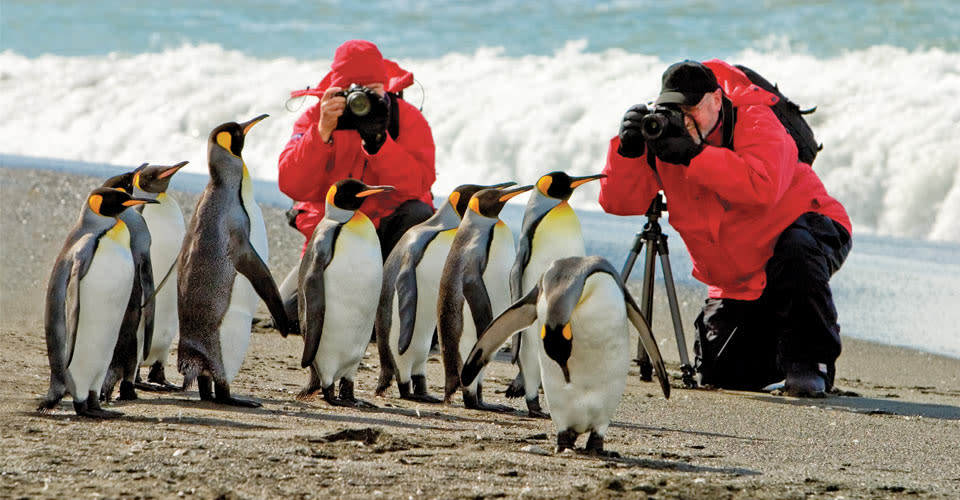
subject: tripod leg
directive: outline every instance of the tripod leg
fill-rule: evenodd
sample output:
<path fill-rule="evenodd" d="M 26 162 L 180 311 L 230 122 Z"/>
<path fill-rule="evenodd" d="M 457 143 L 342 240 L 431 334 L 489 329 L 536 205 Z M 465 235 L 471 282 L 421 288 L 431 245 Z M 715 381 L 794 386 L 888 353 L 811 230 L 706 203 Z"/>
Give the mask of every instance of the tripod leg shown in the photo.
<path fill-rule="evenodd" d="M 653 319 L 652 316 L 656 256 L 657 252 L 657 247 L 651 240 L 647 240 L 642 287 L 642 293 L 640 306 L 642 313 L 652 328 Z M 646 381 L 652 381 L 653 367 L 649 357 L 638 339 L 637 356 L 636 360 L 640 368 L 640 379 Z"/>
<path fill-rule="evenodd" d="M 658 244 L 665 285 L 666 290 L 681 364 L 682 379 L 686 387 L 692 388 L 696 386 L 693 369 L 688 356 L 685 338 L 683 330 L 678 301 L 669 258 L 669 253 L 666 240 L 666 236 L 663 236 Z"/>

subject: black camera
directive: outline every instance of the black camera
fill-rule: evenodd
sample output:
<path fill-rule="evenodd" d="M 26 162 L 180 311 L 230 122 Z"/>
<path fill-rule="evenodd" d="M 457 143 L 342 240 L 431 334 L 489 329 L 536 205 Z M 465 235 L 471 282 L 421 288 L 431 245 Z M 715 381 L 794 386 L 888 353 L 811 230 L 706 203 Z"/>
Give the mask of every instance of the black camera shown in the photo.
<path fill-rule="evenodd" d="M 654 141 L 663 137 L 677 137 L 687 133 L 685 124 L 684 115 L 677 106 L 667 105 L 656 105 L 651 109 L 649 114 L 645 115 L 640 121 L 641 133 L 646 141 Z"/>
<path fill-rule="evenodd" d="M 346 106 L 343 114 L 339 117 L 336 130 L 357 130 L 366 122 L 387 118 L 389 111 L 388 102 L 373 89 L 355 84 L 351 84 L 347 89 L 336 94 L 346 99 Z"/>

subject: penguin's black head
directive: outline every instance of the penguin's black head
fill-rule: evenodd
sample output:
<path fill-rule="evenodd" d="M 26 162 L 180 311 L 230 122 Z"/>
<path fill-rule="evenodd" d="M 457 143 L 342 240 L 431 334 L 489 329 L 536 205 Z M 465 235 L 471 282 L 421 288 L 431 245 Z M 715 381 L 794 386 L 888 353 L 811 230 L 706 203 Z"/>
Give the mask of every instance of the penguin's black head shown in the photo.
<path fill-rule="evenodd" d="M 572 177 L 561 171 L 554 171 L 543 176 L 538 180 L 536 185 L 539 191 L 545 195 L 555 199 L 568 200 L 572 194 L 575 188 L 587 182 L 606 177 L 605 173 L 580 177 Z"/>
<path fill-rule="evenodd" d="M 492 218 L 498 218 L 500 212 L 508 200 L 533 188 L 532 184 L 511 189 L 489 188 L 483 189 L 475 193 L 470 199 L 468 207 L 475 212 L 485 217 Z"/>
<path fill-rule="evenodd" d="M 244 144 L 244 138 L 251 128 L 270 115 L 264 114 L 243 123 L 230 122 L 222 124 L 213 129 L 208 139 L 209 149 L 217 145 L 228 151 L 235 156 L 240 157 Z"/>
<path fill-rule="evenodd" d="M 335 207 L 346 210 L 358 210 L 367 196 L 396 190 L 393 186 L 369 186 L 356 179 L 348 178 L 337 182 L 328 190 L 326 201 Z"/>
<path fill-rule="evenodd" d="M 466 212 L 470 200 L 475 193 L 483 189 L 492 188 L 504 188 L 517 184 L 514 182 L 506 182 L 493 185 L 486 185 L 467 184 L 461 185 L 454 189 L 451 193 L 448 198 L 449 203 L 453 206 L 458 215 L 462 218 Z"/>
<path fill-rule="evenodd" d="M 545 354 L 560 365 L 567 383 L 571 382 L 567 364 L 572 351 L 572 331 L 569 323 L 563 325 L 544 325 L 541 330 L 541 336 Z"/>
<path fill-rule="evenodd" d="M 115 217 L 122 213 L 127 207 L 139 205 L 146 203 L 159 203 L 155 200 L 131 197 L 128 193 L 121 190 L 108 187 L 101 187 L 92 191 L 87 200 L 88 207 L 96 214 L 108 217 Z"/>
<path fill-rule="evenodd" d="M 137 170 L 110 177 L 102 185 L 101 187 L 118 189 L 132 195 L 133 191 L 133 181 L 136 174 Z"/>
<path fill-rule="evenodd" d="M 171 166 L 149 165 L 145 164 L 138 168 L 134 176 L 133 181 L 134 187 L 140 191 L 151 193 L 164 193 L 168 189 L 169 183 L 173 175 L 189 162 L 183 161 Z"/>

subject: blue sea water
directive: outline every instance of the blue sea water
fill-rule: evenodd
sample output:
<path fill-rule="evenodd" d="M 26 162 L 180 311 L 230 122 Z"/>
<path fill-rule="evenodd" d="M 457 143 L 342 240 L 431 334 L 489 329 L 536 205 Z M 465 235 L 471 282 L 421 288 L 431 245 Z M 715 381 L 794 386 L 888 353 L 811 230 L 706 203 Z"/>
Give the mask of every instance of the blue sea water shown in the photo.
<path fill-rule="evenodd" d="M 599 171 L 623 109 L 656 96 L 662 69 L 675 60 L 721 58 L 756 68 L 802 106 L 819 106 L 810 120 L 824 148 L 814 166 L 832 195 L 844 203 L 855 225 L 854 252 L 833 282 L 844 334 L 960 357 L 960 153 L 960 2 L 948 1 L 630 1 L 542 2 L 336 1 L 83 2 L 4 0 L 0 5 L 0 148 L 2 162 L 81 169 L 90 164 L 129 166 L 190 160 L 187 172 L 204 175 L 207 132 L 219 123 L 268 113 L 272 116 L 252 131 L 243 154 L 253 174 L 275 190 L 276 160 L 300 111 L 313 102 L 287 101 L 289 91 L 316 84 L 328 69 L 334 48 L 347 39 L 364 38 L 377 42 L 385 55 L 413 71 L 419 84 L 406 93 L 431 122 L 437 147 L 436 195 L 477 177 L 530 182 L 551 169 L 582 175 Z M 599 213 L 596 186 L 587 184 L 571 200 L 590 220 L 588 249 L 608 256 L 618 267 L 642 218 L 619 218 Z M 692 302 L 701 301 L 702 287 L 689 276 L 689 260 L 677 235 L 671 239 L 675 275 Z"/>

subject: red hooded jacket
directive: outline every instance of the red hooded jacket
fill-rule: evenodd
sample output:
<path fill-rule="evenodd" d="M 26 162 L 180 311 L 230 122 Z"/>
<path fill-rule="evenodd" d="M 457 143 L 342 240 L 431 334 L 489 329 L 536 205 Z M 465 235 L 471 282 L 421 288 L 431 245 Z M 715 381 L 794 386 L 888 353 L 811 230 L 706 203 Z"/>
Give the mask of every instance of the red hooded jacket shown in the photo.
<path fill-rule="evenodd" d="M 292 137 L 279 156 L 278 189 L 297 202 L 293 206 L 303 212 L 296 219 L 298 229 L 309 239 L 325 212 L 325 197 L 330 187 L 338 181 L 350 177 L 358 179 L 369 185 L 391 185 L 397 190 L 368 198 L 360 208 L 378 227 L 381 218 L 392 213 L 404 200 L 419 199 L 433 207 L 433 198 L 430 189 L 435 179 L 435 148 L 430 127 L 420 112 L 408 102 L 398 98 L 399 132 L 396 140 L 389 136 L 377 154 L 369 154 L 363 148 L 359 133 L 351 130 L 334 130 L 331 144 L 323 142 L 317 126 L 321 112 L 319 102 L 305 112 L 294 125 Z M 391 61 L 382 58 L 375 45 L 367 41 L 351 40 L 338 48 L 330 71 L 314 90 L 321 93 L 331 86 L 345 87 L 352 83 L 384 82 L 387 92 L 397 92 L 413 83 L 412 74 Z"/>
<path fill-rule="evenodd" d="M 686 166 L 656 161 L 656 172 L 648 166 L 646 157 L 626 158 L 618 154 L 619 138 L 615 136 L 610 142 L 598 201 L 606 212 L 618 215 L 637 215 L 645 213 L 654 195 L 662 188 L 668 201 L 668 221 L 681 235 L 693 261 L 693 277 L 709 285 L 709 297 L 753 300 L 758 298 L 766 285 L 765 266 L 782 231 L 806 211 L 825 215 L 851 231 L 851 223 L 843 206 L 827 193 L 821 181 L 809 165 L 798 161 L 796 144 L 769 107 L 777 101 L 777 97 L 752 84 L 741 71 L 723 61 L 713 60 L 703 63 L 713 71 L 724 93 L 736 109 L 732 149 L 714 146 L 722 141 L 720 127 L 708 136 L 706 148 Z"/>

